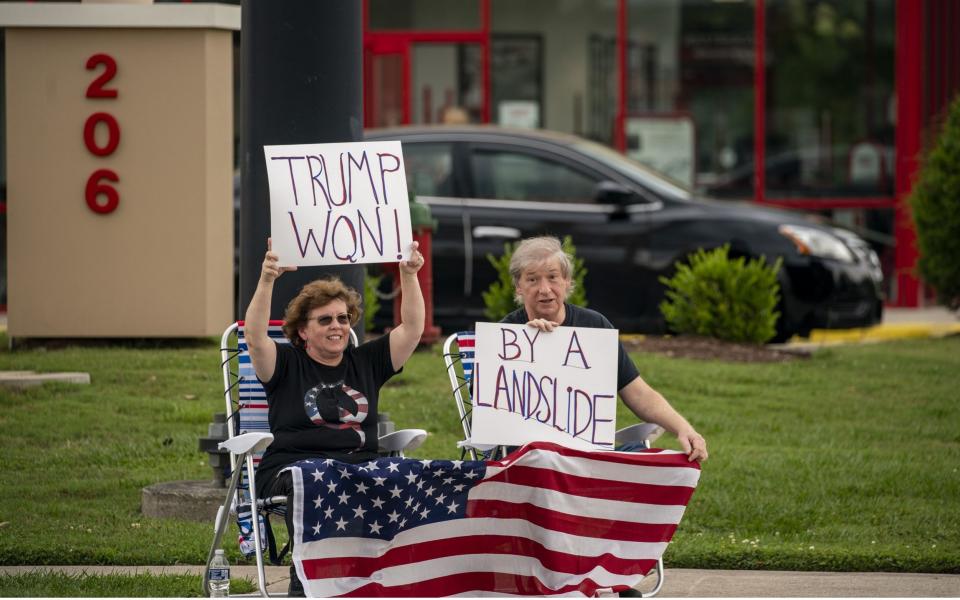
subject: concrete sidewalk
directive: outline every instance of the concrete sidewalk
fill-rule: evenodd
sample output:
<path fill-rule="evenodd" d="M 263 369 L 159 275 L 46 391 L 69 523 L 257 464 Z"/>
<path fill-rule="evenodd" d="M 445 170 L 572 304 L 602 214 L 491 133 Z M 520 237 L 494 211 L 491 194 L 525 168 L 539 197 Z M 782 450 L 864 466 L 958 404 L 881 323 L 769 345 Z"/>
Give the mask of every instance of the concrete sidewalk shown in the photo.
<path fill-rule="evenodd" d="M 960 575 L 876 573 L 840 573 L 773 571 L 744 571 L 681 569 L 667 568 L 664 585 L 658 597 L 954 597 L 960 594 Z M 130 567 L 112 566 L 15 566 L 0 568 L 0 575 L 30 572 L 47 572 L 54 571 L 75 574 L 131 574 L 142 573 L 165 574 L 190 574 L 198 577 L 198 587 L 203 568 L 195 566 Z M 288 567 L 267 567 L 268 593 L 285 593 L 288 582 Z M 251 566 L 233 566 L 232 577 L 256 580 L 256 568 Z"/>

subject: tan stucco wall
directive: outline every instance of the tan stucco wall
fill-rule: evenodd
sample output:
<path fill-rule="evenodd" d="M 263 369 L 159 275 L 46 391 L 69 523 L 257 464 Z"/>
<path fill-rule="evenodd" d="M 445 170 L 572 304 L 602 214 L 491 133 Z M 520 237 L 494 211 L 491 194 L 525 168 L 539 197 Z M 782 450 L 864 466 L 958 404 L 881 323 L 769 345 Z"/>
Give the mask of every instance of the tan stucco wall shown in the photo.
<path fill-rule="evenodd" d="M 233 275 L 232 151 L 233 147 L 231 32 L 211 29 L 40 28 L 6 29 L 8 200 L 8 328 L 13 337 L 179 337 L 219 334 L 232 317 Z M 110 157 L 97 157 L 86 149 L 83 138 L 84 122 L 94 112 L 108 112 L 116 118 L 122 131 L 119 147 Z M 103 167 L 119 174 L 120 207 L 104 216 L 90 211 L 84 199 L 88 176 Z M 111 54 L 117 62 L 117 75 L 106 87 L 119 90 L 117 99 L 87 99 L 87 86 L 103 70 L 87 71 L 86 60 L 97 53 Z"/>

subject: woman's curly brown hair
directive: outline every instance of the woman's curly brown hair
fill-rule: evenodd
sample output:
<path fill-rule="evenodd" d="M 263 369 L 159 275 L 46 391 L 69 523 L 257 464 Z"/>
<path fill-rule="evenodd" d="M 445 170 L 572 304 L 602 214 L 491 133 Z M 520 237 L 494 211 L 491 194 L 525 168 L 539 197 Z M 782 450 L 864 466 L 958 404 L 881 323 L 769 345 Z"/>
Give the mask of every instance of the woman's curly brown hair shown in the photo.
<path fill-rule="evenodd" d="M 362 312 L 361 305 L 362 299 L 359 293 L 352 288 L 345 285 L 337 276 L 324 279 L 319 279 L 305 285 L 296 297 L 291 300 L 286 309 L 284 317 L 283 332 L 293 345 L 301 349 L 305 347 L 304 341 L 299 337 L 299 329 L 307 324 L 308 318 L 311 311 L 317 308 L 322 307 L 337 299 L 341 300 L 346 304 L 350 319 L 351 327 L 359 321 Z"/>

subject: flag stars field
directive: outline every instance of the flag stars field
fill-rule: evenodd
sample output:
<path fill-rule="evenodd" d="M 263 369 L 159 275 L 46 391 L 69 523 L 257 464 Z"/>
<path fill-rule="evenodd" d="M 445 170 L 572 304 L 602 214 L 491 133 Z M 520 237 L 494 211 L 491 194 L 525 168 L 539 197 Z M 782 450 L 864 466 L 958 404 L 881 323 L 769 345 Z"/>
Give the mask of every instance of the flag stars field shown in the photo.
<path fill-rule="evenodd" d="M 313 482 L 325 482 L 304 511 L 310 525 L 310 534 L 319 538 L 332 535 L 366 535 L 389 539 L 406 528 L 408 521 L 404 514 L 414 517 L 418 524 L 459 517 L 466 502 L 467 481 L 481 476 L 485 465 L 481 462 L 473 463 L 473 467 L 464 468 L 464 461 L 440 461 L 426 460 L 401 462 L 395 459 L 381 459 L 361 465 L 347 465 L 340 463 L 312 469 L 309 473 Z M 355 493 L 338 492 L 345 480 L 355 481 Z M 373 487 L 383 486 L 390 496 L 369 493 Z M 427 497 L 434 502 L 427 505 Z M 435 505 L 440 511 L 432 510 Z"/>

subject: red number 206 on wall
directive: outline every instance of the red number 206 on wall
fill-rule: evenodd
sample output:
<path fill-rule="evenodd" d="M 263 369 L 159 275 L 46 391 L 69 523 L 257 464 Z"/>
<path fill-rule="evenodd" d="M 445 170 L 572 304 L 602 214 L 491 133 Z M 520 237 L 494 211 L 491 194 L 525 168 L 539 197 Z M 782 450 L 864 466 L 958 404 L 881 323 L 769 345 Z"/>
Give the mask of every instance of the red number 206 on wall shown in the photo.
<path fill-rule="evenodd" d="M 107 157 L 114 153 L 120 141 L 120 127 L 114 116 L 107 112 L 95 112 L 88 117 L 85 123 L 83 134 L 86 148 L 97 157 Z M 104 168 L 95 170 L 88 179 L 85 191 L 86 203 L 91 210 L 100 214 L 107 214 L 113 212 L 119 204 L 119 191 L 109 182 L 118 183 L 120 179 L 114 170 Z M 117 65 L 115 59 L 110 55 L 99 53 L 90 57 L 86 63 L 86 69 L 93 71 L 103 64 L 104 70 L 89 85 L 86 91 L 86 97 L 92 99 L 117 99 L 118 91 L 106 87 L 117 73 Z M 106 128 L 107 135 L 105 143 L 99 144 L 96 137 L 97 129 L 102 126 Z M 101 203 L 100 196 L 104 197 L 105 201 Z"/>

